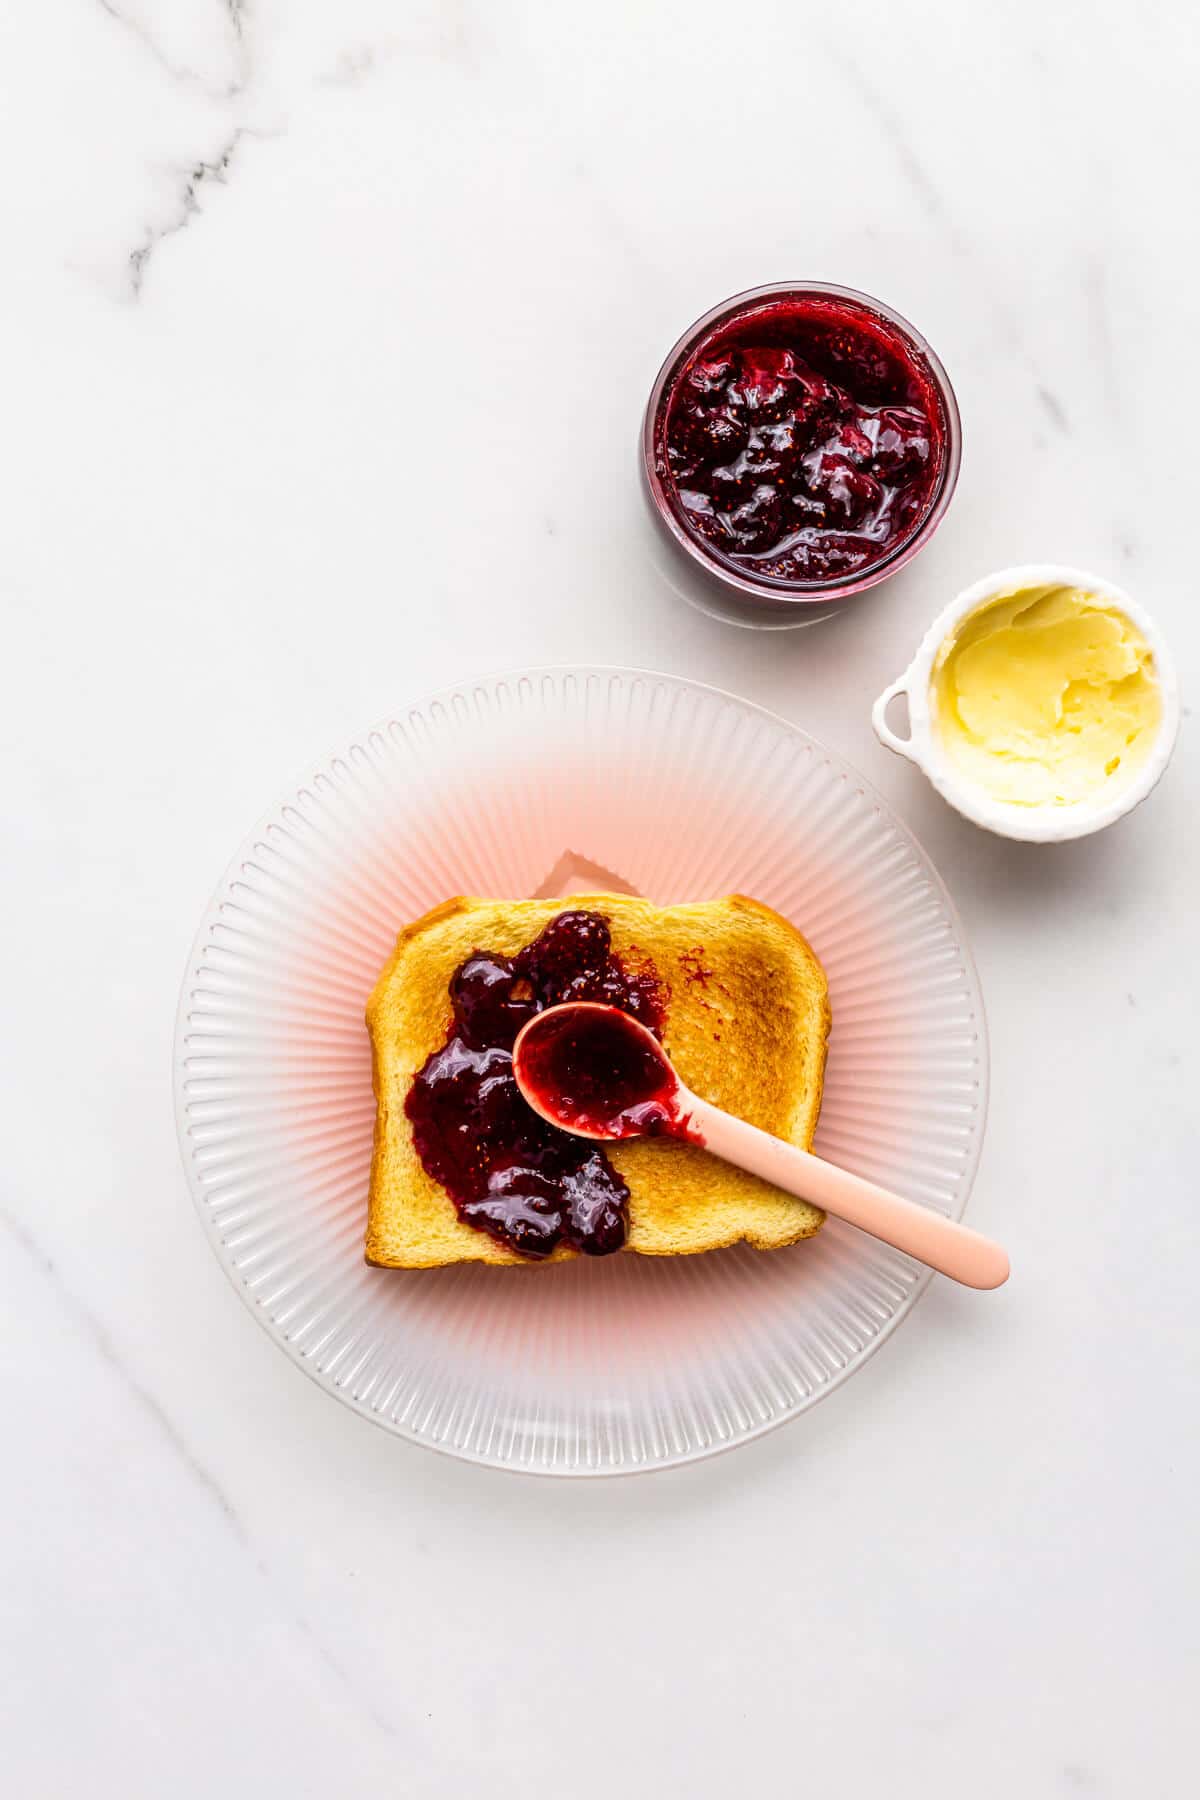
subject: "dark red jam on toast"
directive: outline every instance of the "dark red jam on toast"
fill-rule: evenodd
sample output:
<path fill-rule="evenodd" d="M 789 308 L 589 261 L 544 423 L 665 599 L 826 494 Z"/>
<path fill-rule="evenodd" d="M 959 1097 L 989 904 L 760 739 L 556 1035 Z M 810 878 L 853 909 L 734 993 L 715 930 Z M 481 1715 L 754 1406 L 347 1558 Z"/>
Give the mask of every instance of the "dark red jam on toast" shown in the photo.
<path fill-rule="evenodd" d="M 463 1220 L 523 1256 L 543 1259 L 561 1245 L 588 1255 L 606 1255 L 622 1248 L 628 1229 L 628 1188 L 599 1146 L 547 1124 L 522 1098 L 513 1075 L 512 1048 L 520 1027 L 543 1010 L 573 1000 L 587 1000 L 618 1008 L 660 1033 L 665 996 L 654 973 L 628 968 L 613 954 L 608 920 L 593 911 L 568 910 L 551 919 L 539 937 L 513 958 L 478 950 L 456 970 L 449 987 L 453 1016 L 447 1039 L 415 1076 L 405 1103 L 417 1151 L 426 1172 L 444 1187 Z"/>

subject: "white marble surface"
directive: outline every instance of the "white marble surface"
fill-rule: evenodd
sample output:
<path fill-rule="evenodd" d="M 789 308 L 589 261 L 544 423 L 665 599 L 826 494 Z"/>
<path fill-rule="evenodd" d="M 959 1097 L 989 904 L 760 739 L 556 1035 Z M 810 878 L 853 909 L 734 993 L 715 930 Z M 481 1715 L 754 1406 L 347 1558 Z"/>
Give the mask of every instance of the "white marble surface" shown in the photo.
<path fill-rule="evenodd" d="M 5 1788 L 27 1796 L 652 1794 L 1181 1795 L 1194 1777 L 1196 1672 L 1197 753 L 1192 719 L 1159 793 L 1109 837 L 1056 851 L 1003 845 L 961 822 L 871 738 L 866 707 L 947 596 L 995 564 L 1070 559 L 1122 579 L 1162 621 L 1191 693 L 1200 685 L 1195 556 L 1197 28 L 1183 6 L 1098 4 L 759 6 L 272 0 L 47 0 L 0 16 L 4 377 L 3 657 L 5 1014 L 2 1256 L 7 1468 L 3 1485 Z M 298 764 L 414 694 L 474 671 L 572 657 L 639 663 L 714 680 L 790 715 L 860 763 L 928 845 L 965 915 L 990 1003 L 993 1115 L 971 1217 L 1009 1240 L 1017 1276 L 986 1303 L 937 1285 L 883 1355 L 807 1420 L 719 1462 L 635 1483 L 561 1486 L 490 1475 L 392 1442 L 326 1399 L 268 1345 L 205 1248 L 178 1166 L 166 1070 L 178 977 L 203 902 L 240 834 Z M 798 273 L 874 289 L 920 323 L 953 372 L 967 431 L 960 492 L 935 544 L 899 579 L 820 629 L 777 637 L 725 628 L 679 602 L 654 570 L 632 470 L 638 411 L 665 346 L 710 301 L 754 282 Z"/>

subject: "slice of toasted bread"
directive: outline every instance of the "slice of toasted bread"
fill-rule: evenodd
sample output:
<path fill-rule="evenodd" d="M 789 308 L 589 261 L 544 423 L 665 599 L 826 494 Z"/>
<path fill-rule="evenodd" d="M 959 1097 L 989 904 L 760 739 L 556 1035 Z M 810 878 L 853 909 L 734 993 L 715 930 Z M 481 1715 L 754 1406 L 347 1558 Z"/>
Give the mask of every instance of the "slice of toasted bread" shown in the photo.
<path fill-rule="evenodd" d="M 819 1112 L 830 1018 L 824 972 L 810 946 L 790 922 L 745 896 L 665 908 L 627 895 L 574 896 L 568 905 L 595 910 L 610 920 L 614 952 L 634 965 L 650 960 L 668 992 L 663 1040 L 684 1082 L 700 1096 L 800 1147 L 810 1147 Z M 461 1220 L 445 1190 L 427 1174 L 416 1152 L 404 1104 L 414 1075 L 447 1035 L 449 982 L 456 968 L 476 949 L 515 955 L 567 904 L 561 899 L 509 902 L 459 897 L 435 908 L 403 931 L 367 1005 L 377 1107 L 366 1241 L 368 1263 L 416 1269 L 463 1261 L 516 1265 L 526 1260 Z M 685 1143 L 655 1138 L 605 1147 L 630 1190 L 628 1249 L 650 1255 L 694 1254 L 745 1240 L 760 1249 L 788 1246 L 818 1231 L 822 1212 Z M 559 1248 L 550 1261 L 576 1254 Z"/>

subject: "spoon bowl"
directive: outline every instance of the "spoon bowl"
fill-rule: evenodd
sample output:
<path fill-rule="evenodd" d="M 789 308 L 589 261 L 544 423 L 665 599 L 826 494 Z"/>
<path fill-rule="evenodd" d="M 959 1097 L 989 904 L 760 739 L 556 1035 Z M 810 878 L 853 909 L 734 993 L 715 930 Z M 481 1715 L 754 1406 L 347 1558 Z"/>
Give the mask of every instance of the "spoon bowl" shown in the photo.
<path fill-rule="evenodd" d="M 646 1026 L 614 1006 L 590 1002 L 573 1002 L 548 1008 L 525 1023 L 514 1042 L 513 1072 L 525 1100 L 546 1122 L 580 1137 L 609 1142 L 645 1135 L 686 1135 L 678 1102 L 684 1089 L 662 1045 Z"/>

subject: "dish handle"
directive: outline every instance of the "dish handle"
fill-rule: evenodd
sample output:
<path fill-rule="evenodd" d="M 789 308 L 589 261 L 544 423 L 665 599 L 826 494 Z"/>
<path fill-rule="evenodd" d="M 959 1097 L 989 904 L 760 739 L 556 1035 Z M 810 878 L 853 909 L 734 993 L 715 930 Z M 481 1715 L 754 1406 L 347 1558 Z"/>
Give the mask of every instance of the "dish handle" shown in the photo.
<path fill-rule="evenodd" d="M 901 738 L 893 730 L 886 720 L 887 709 L 893 700 L 901 696 L 905 698 L 909 712 L 910 732 L 912 717 L 912 701 L 909 689 L 911 668 L 895 680 L 879 695 L 872 706 L 871 715 L 872 725 L 879 740 L 887 748 L 920 766 L 920 760 L 916 752 L 912 736 Z"/>

